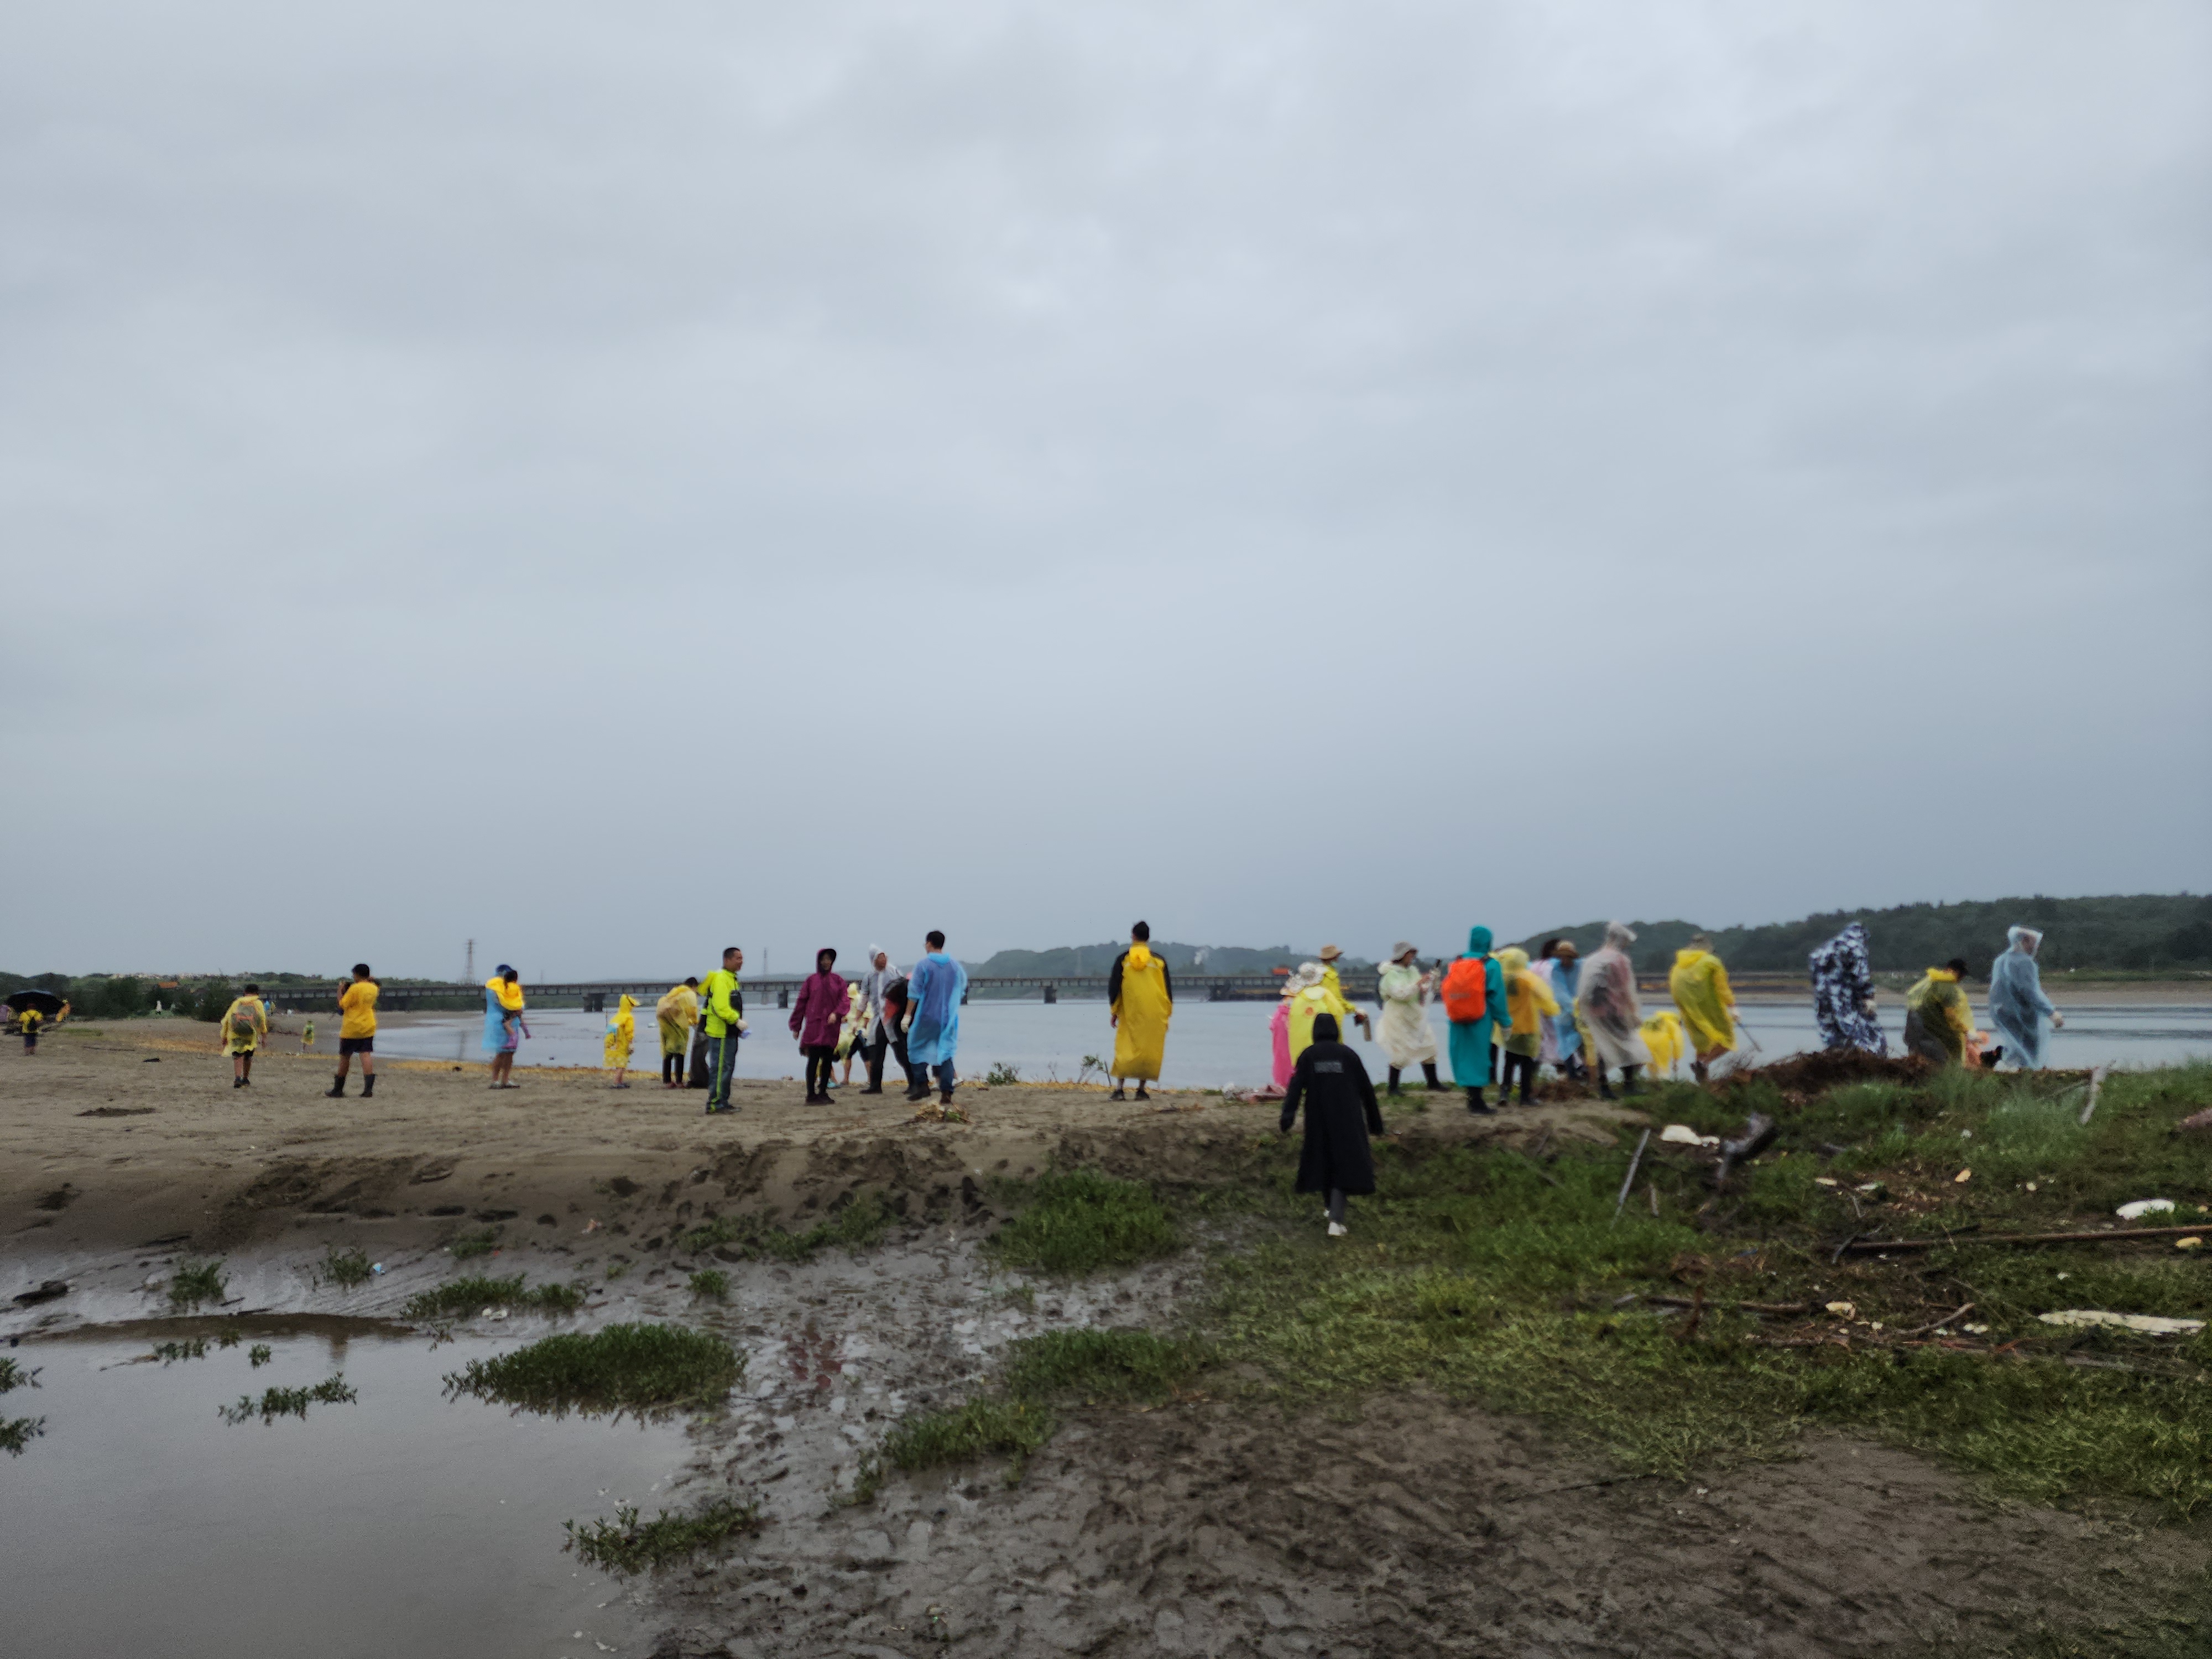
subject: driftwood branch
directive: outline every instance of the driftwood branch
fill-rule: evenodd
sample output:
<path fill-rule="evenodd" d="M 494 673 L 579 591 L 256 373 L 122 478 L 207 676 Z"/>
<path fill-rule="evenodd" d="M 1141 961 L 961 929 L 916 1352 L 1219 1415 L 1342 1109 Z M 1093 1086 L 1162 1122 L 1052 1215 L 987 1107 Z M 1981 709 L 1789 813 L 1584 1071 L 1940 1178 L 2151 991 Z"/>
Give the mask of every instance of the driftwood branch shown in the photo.
<path fill-rule="evenodd" d="M 1640 1138 L 1617 1198 L 1616 1207 L 1611 1224 L 1617 1224 L 1620 1218 L 1642 1159 L 1652 1136 L 1652 1130 L 1647 1127 Z"/>
<path fill-rule="evenodd" d="M 2191 1224 L 2144 1228 L 2126 1228 L 2091 1231 L 2075 1231 L 2021 1235 L 1977 1236 L 1964 1242 L 1974 1247 L 2024 1245 L 2071 1243 L 2102 1243 L 2212 1233 L 2212 1218 Z M 1948 1237 L 1887 1240 L 1854 1237 L 1847 1240 L 1838 1249 L 1837 1260 L 1843 1255 L 1926 1249 L 1959 1243 L 1960 1240 Z"/>
<path fill-rule="evenodd" d="M 2080 1126 L 2087 1127 L 2096 1107 L 2100 1092 L 2109 1067 L 2106 1066 L 2099 1066 L 2091 1072 L 2087 1101 L 2079 1116 Z"/>

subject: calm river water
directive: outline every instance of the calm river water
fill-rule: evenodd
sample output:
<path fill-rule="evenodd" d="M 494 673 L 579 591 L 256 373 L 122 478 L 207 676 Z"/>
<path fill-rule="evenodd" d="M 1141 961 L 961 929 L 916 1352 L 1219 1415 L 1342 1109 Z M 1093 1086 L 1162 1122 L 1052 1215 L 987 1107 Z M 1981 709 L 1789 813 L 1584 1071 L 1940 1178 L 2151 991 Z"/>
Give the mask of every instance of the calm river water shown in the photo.
<path fill-rule="evenodd" d="M 1073 1079 L 1090 1054 L 1110 1060 L 1113 1036 L 1103 1001 L 972 1002 L 963 1012 L 958 1066 L 963 1075 L 978 1077 L 994 1064 L 1012 1065 L 1030 1080 Z M 2066 1030 L 2051 1034 L 2045 1056 L 2053 1066 L 2154 1066 L 2212 1057 L 2212 1006 L 2117 1005 L 2069 1008 Z M 1176 1011 L 1166 1049 L 1164 1084 L 1195 1089 L 1265 1084 L 1270 1072 L 1269 1004 L 1186 1002 Z M 606 1016 L 568 1010 L 532 1015 L 521 1064 L 598 1065 Z M 454 1016 L 379 1031 L 380 1055 L 481 1061 L 482 1018 Z M 748 1011 L 755 1033 L 740 1048 L 739 1075 L 757 1079 L 798 1078 L 803 1062 L 781 1011 L 771 1006 Z M 1809 1003 L 1743 1003 L 1744 1026 L 1769 1058 L 1813 1048 L 1819 1043 Z M 633 1069 L 658 1073 L 658 1037 L 649 1006 L 641 1009 Z M 1883 1014 L 1894 1050 L 1901 1037 L 1902 1012 L 1893 997 Z M 1444 1048 L 1442 1011 L 1431 1009 L 1431 1024 Z M 1662 999 L 1646 999 L 1646 1012 L 1668 1006 Z M 1384 1063 L 1376 1045 L 1370 1064 L 1378 1073 Z"/>

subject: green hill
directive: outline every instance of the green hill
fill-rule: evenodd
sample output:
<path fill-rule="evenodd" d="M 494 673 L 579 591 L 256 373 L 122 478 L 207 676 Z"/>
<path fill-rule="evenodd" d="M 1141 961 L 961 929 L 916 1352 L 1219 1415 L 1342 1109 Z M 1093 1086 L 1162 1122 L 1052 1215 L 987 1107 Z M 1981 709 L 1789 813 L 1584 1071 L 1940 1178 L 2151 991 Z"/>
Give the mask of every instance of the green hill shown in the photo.
<path fill-rule="evenodd" d="M 1127 947 L 1127 940 L 1038 951 L 1004 950 L 982 963 L 964 963 L 970 974 L 977 976 L 1103 975 L 1109 972 L 1115 958 Z M 1285 945 L 1272 947 L 1202 946 L 1155 940 L 1151 947 L 1173 973 L 1240 974 L 1267 972 L 1279 966 L 1292 968 L 1316 957 L 1314 951 L 1299 951 Z M 1341 965 L 1346 969 L 1373 965 L 1347 954 Z"/>
<path fill-rule="evenodd" d="M 1826 913 L 1798 921 L 1748 927 L 1709 928 L 1717 952 L 1733 970 L 1804 972 L 1809 951 L 1854 920 L 1866 925 L 1876 971 L 1911 973 L 1954 957 L 1964 957 L 1978 977 L 2005 947 L 2008 926 L 2024 925 L 2045 931 L 2039 959 L 2045 971 L 2212 969 L 2212 897 L 2184 894 L 2058 898 L 2036 896 Z M 1640 971 L 1662 972 L 1698 925 L 1679 920 L 1630 922 L 1639 936 L 1632 954 Z M 1553 935 L 1571 939 L 1585 955 L 1602 941 L 1602 921 L 1543 930 L 1522 942 L 1532 953 Z"/>

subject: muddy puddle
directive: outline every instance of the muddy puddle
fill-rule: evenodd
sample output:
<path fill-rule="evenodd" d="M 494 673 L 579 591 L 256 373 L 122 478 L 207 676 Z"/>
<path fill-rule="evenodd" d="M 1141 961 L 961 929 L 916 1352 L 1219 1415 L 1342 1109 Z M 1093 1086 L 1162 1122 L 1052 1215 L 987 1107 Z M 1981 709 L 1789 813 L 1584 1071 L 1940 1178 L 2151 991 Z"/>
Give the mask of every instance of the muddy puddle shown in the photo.
<path fill-rule="evenodd" d="M 577 1419 L 553 1421 L 444 1394 L 442 1376 L 524 1339 L 465 1336 L 441 1344 L 368 1321 L 205 1320 L 94 1330 L 0 1350 L 40 1376 L 0 1400 L 5 1416 L 44 1418 L 44 1430 L 17 1457 L 0 1458 L 0 1546 L 9 1650 L 21 1653 L 198 1656 L 578 1655 L 645 1651 L 647 1624 L 618 1584 L 562 1553 L 564 1520 L 610 1515 L 623 1499 L 654 1513 L 690 1451 L 684 1427 Z M 267 1390 L 313 1389 L 340 1375 L 353 1400 L 307 1400 L 304 1416 L 260 1413 Z"/>

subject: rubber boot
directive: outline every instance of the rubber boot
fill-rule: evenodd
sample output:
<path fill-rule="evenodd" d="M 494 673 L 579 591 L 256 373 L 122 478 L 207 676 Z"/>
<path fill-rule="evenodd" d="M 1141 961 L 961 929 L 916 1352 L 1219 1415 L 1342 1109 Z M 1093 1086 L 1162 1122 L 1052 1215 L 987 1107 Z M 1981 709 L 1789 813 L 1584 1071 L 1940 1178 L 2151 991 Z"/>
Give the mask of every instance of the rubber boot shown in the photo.
<path fill-rule="evenodd" d="M 1468 1091 L 1468 1110 L 1471 1115 L 1495 1115 L 1495 1109 L 1485 1103 L 1481 1088 L 1470 1088 Z"/>
<path fill-rule="evenodd" d="M 1603 1068 L 1596 1069 L 1595 1075 L 1600 1097 L 1608 1101 L 1615 1098 L 1613 1090 L 1610 1086 L 1607 1073 Z"/>
<path fill-rule="evenodd" d="M 369 1074 L 364 1077 L 364 1084 L 361 1097 L 365 1100 L 373 1097 L 375 1083 L 374 1074 Z"/>
<path fill-rule="evenodd" d="M 1637 1079 L 1638 1066 L 1630 1066 L 1623 1067 L 1624 1084 L 1623 1093 L 1632 1096 L 1641 1092 Z"/>
<path fill-rule="evenodd" d="M 1440 1080 L 1437 1063 L 1433 1061 L 1424 1061 L 1421 1066 L 1428 1091 L 1443 1091 L 1446 1087 Z"/>
<path fill-rule="evenodd" d="M 343 1098 L 344 1095 L 344 1079 L 343 1075 L 334 1077 L 333 1087 L 325 1094 L 327 1098 Z"/>
<path fill-rule="evenodd" d="M 953 1103 L 954 1098 L 953 1091 L 947 1089 L 941 1091 L 939 1097 L 939 1103 L 941 1106 L 950 1108 Z"/>
<path fill-rule="evenodd" d="M 1400 1067 L 1391 1066 L 1388 1070 L 1386 1093 L 1393 1097 L 1400 1096 L 1402 1092 L 1400 1085 L 1401 1073 Z"/>

